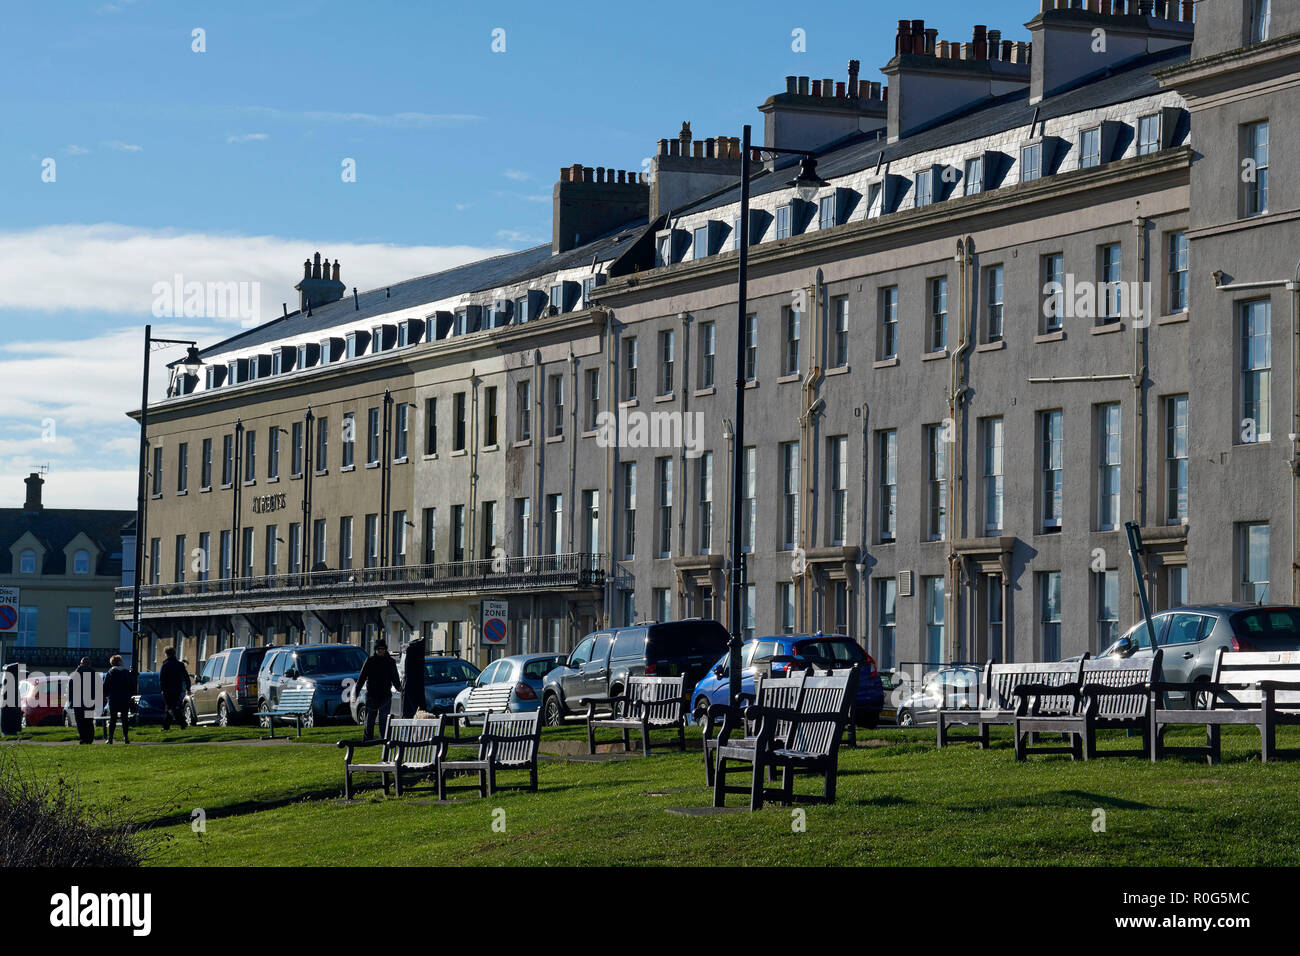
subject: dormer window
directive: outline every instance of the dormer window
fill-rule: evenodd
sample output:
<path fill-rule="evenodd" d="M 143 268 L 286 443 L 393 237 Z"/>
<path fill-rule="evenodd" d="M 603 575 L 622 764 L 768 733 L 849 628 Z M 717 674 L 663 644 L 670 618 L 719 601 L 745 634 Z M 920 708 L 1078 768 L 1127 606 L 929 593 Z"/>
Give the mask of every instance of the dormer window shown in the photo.
<path fill-rule="evenodd" d="M 1101 165 L 1101 127 L 1083 130 L 1080 136 L 1080 168 L 1093 168 Z"/>
<path fill-rule="evenodd" d="M 970 196 L 984 192 L 984 158 L 980 156 L 966 160 L 963 181 L 964 185 L 964 196 Z"/>
<path fill-rule="evenodd" d="M 549 294 L 550 304 L 557 313 L 564 312 L 563 291 L 563 286 L 560 284 L 551 285 Z"/>
<path fill-rule="evenodd" d="M 331 340 L 327 338 L 320 341 L 319 346 L 319 365 L 329 365 L 333 357 L 331 353 Z"/>
<path fill-rule="evenodd" d="M 78 549 L 73 556 L 73 573 L 79 575 L 86 575 L 90 573 L 90 556 L 88 551 L 84 549 Z"/>
<path fill-rule="evenodd" d="M 36 574 L 36 552 L 31 549 L 26 549 L 21 552 L 19 559 L 19 572 L 23 574 Z"/>
<path fill-rule="evenodd" d="M 777 208 L 775 216 L 776 228 L 775 237 L 778 240 L 791 237 L 791 228 L 793 215 L 792 204 L 788 203 L 782 205 Z"/>
<path fill-rule="evenodd" d="M 710 230 L 707 223 L 694 229 L 693 235 L 692 252 L 692 258 L 696 260 L 706 258 L 710 253 L 710 247 L 709 236 Z"/>
<path fill-rule="evenodd" d="M 212 389 L 220 387 L 224 380 L 226 372 L 226 368 L 222 366 L 212 365 L 206 369 L 206 387 Z"/>
<path fill-rule="evenodd" d="M 934 177 L 933 170 L 928 169 L 915 174 L 914 181 L 915 186 L 914 201 L 915 208 L 921 208 L 931 205 L 934 201 Z"/>
<path fill-rule="evenodd" d="M 664 233 L 656 236 L 655 253 L 655 264 L 657 268 L 671 264 L 671 233 Z"/>
<path fill-rule="evenodd" d="M 1262 43 L 1270 39 L 1271 29 L 1271 0 L 1250 0 L 1250 18 L 1248 26 L 1248 44 L 1254 44 Z"/>
<path fill-rule="evenodd" d="M 514 321 L 517 323 L 524 323 L 528 322 L 530 318 L 529 311 L 529 303 L 528 296 L 525 295 L 514 299 Z"/>
<path fill-rule="evenodd" d="M 1137 155 L 1142 156 L 1153 154 L 1161 149 L 1161 117 L 1158 113 L 1140 117 L 1138 121 L 1138 148 Z"/>
<path fill-rule="evenodd" d="M 398 325 L 397 334 L 397 348 L 403 348 L 409 344 L 409 332 L 410 322 L 403 322 Z"/>
<path fill-rule="evenodd" d="M 1042 157 L 1043 151 L 1041 141 L 1022 146 L 1020 160 L 1020 182 L 1027 182 L 1037 180 L 1042 177 Z"/>
<path fill-rule="evenodd" d="M 881 180 L 869 184 L 867 192 L 867 218 L 873 218 L 881 216 L 884 211 L 884 184 Z"/>
<path fill-rule="evenodd" d="M 832 228 L 838 224 L 837 205 L 837 197 L 835 192 L 818 198 L 818 229 L 823 230 Z"/>

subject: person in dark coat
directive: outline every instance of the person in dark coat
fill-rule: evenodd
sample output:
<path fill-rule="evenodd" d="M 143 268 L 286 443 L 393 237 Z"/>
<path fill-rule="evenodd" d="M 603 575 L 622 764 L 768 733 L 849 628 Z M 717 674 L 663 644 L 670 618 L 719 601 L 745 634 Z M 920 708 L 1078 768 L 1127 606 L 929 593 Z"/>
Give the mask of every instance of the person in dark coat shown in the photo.
<path fill-rule="evenodd" d="M 407 644 L 404 661 L 403 674 L 402 717 L 413 718 L 416 712 L 425 708 L 425 639 L 418 637 Z"/>
<path fill-rule="evenodd" d="M 386 729 L 387 719 L 391 711 L 391 697 L 394 690 L 401 691 L 401 681 L 396 662 L 389 654 L 386 642 L 381 640 L 375 644 L 374 652 L 363 665 L 357 683 L 364 690 L 366 699 L 366 722 L 364 732 L 364 739 L 373 739 L 376 719 L 382 731 Z"/>
<path fill-rule="evenodd" d="M 80 744 L 93 744 L 94 732 L 93 715 L 96 709 L 94 670 L 91 666 L 88 658 L 83 657 L 75 670 L 70 692 L 70 703 L 72 708 Z"/>
<path fill-rule="evenodd" d="M 165 649 L 165 659 L 159 670 L 159 687 L 164 700 L 164 713 L 162 727 L 164 732 L 168 730 L 174 718 L 181 730 L 187 726 L 183 708 L 183 702 L 190 689 L 191 684 L 190 677 L 184 663 L 176 657 L 174 647 L 170 646 Z"/>
<path fill-rule="evenodd" d="M 109 720 L 108 743 L 113 744 L 117 722 L 121 719 L 123 742 L 129 745 L 129 735 L 128 731 L 130 703 L 135 691 L 136 684 L 134 674 L 123 665 L 123 658 L 119 655 L 114 655 L 110 660 L 110 668 L 105 676 L 103 685 L 104 695 L 108 705 Z"/>

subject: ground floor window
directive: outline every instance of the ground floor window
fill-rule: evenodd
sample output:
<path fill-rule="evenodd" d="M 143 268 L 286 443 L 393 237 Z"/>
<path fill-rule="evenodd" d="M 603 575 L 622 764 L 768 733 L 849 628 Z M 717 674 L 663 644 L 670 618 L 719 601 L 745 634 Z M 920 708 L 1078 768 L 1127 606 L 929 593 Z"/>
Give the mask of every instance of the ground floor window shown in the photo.
<path fill-rule="evenodd" d="M 925 612 L 926 616 L 925 639 L 925 661 L 927 665 L 936 665 L 944 661 L 945 630 L 945 581 L 943 577 L 934 576 L 924 578 Z"/>

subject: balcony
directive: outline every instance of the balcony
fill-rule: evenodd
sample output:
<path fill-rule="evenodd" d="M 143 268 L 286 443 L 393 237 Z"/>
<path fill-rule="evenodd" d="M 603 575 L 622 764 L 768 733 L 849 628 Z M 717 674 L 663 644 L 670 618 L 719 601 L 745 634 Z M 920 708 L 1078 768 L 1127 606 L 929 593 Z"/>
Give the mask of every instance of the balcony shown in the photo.
<path fill-rule="evenodd" d="M 587 552 L 421 565 L 317 571 L 278 575 L 141 586 L 141 617 L 154 618 L 202 614 L 326 608 L 380 607 L 395 599 L 407 601 L 424 597 L 520 592 L 592 591 L 604 588 L 605 574 L 600 555 Z M 127 587 L 115 591 L 115 619 L 129 620 L 132 614 L 133 588 Z"/>

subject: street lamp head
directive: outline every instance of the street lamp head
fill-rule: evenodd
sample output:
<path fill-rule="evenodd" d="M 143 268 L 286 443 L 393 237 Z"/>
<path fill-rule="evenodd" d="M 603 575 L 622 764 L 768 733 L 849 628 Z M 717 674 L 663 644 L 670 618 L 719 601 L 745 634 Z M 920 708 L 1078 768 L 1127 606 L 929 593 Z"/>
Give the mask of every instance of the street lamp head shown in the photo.
<path fill-rule="evenodd" d="M 816 171 L 816 161 L 811 155 L 801 158 L 797 177 L 786 184 L 795 188 L 797 196 L 806 202 L 811 202 L 819 189 L 828 185 L 828 182 L 819 177 Z"/>
<path fill-rule="evenodd" d="M 186 357 L 182 363 L 182 365 L 188 375 L 197 375 L 200 367 L 204 364 L 200 356 L 196 345 L 192 345 L 188 347 Z"/>

